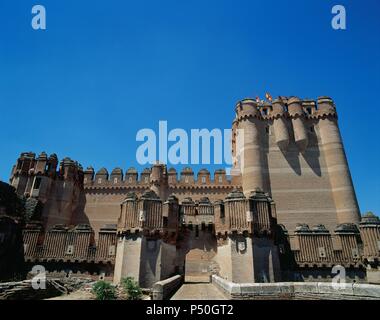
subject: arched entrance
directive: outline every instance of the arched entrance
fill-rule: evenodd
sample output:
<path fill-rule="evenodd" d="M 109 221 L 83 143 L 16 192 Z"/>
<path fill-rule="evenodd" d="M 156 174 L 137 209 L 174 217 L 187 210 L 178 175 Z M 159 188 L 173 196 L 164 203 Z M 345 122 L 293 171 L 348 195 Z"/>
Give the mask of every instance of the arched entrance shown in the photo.
<path fill-rule="evenodd" d="M 211 281 L 211 275 L 216 272 L 218 268 L 213 259 L 215 257 L 217 250 L 217 242 L 213 230 L 213 224 L 207 225 L 203 223 L 201 224 L 191 225 L 186 227 L 186 236 L 184 240 L 186 241 L 187 252 L 185 256 L 185 263 L 184 267 L 185 275 L 185 282 L 192 283 L 207 283 Z"/>

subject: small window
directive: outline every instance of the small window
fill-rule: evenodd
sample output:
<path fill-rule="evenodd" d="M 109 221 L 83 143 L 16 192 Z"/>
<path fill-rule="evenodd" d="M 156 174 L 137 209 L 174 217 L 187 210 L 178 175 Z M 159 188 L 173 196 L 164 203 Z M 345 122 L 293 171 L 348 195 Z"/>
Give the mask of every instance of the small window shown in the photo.
<path fill-rule="evenodd" d="M 139 217 L 139 221 L 142 222 L 146 221 L 146 211 L 142 210 L 140 210 Z"/>
<path fill-rule="evenodd" d="M 318 249 L 319 253 L 319 257 L 321 258 L 325 258 L 326 256 L 325 248 L 323 247 L 319 247 Z"/>
<path fill-rule="evenodd" d="M 268 109 L 266 108 L 264 109 L 262 109 L 263 116 L 267 116 L 268 114 Z"/>
<path fill-rule="evenodd" d="M 130 182 L 128 183 L 132 183 L 133 180 L 132 177 L 129 177 L 128 181 Z"/>
<path fill-rule="evenodd" d="M 98 184 L 101 184 L 102 183 L 102 179 L 100 177 L 98 180 Z"/>
<path fill-rule="evenodd" d="M 114 184 L 117 184 L 118 182 L 118 178 L 114 178 Z"/>
<path fill-rule="evenodd" d="M 206 183 L 206 177 L 201 177 L 201 181 L 203 185 L 204 184 Z"/>
<path fill-rule="evenodd" d="M 111 256 L 115 256 L 115 254 L 116 250 L 115 245 L 111 245 L 110 247 L 109 245 L 108 255 Z"/>
<path fill-rule="evenodd" d="M 74 252 L 74 246 L 72 245 L 68 245 L 66 252 L 67 255 L 72 255 Z"/>
<path fill-rule="evenodd" d="M 185 183 L 188 183 L 189 181 L 188 177 L 185 177 Z"/>
<path fill-rule="evenodd" d="M 148 184 L 148 177 L 146 176 L 144 180 L 146 184 L 147 182 Z"/>
<path fill-rule="evenodd" d="M 270 129 L 268 125 L 265 129 L 266 129 L 266 133 L 269 134 L 270 134 Z"/>
<path fill-rule="evenodd" d="M 197 224 L 195 227 L 195 237 L 198 238 L 199 236 L 199 227 Z"/>
<path fill-rule="evenodd" d="M 41 182 L 41 177 L 36 177 L 35 180 L 33 188 L 34 190 L 38 190 L 40 188 Z"/>
<path fill-rule="evenodd" d="M 313 133 L 314 133 L 314 126 L 311 126 L 310 128 L 310 132 Z"/>
<path fill-rule="evenodd" d="M 308 114 L 311 115 L 312 113 L 312 109 L 313 108 L 309 107 L 306 109 Z"/>
<path fill-rule="evenodd" d="M 84 178 L 84 183 L 87 183 L 87 178 Z"/>
<path fill-rule="evenodd" d="M 220 176 L 218 178 L 219 183 L 222 183 L 223 182 L 223 178 L 224 177 Z"/>

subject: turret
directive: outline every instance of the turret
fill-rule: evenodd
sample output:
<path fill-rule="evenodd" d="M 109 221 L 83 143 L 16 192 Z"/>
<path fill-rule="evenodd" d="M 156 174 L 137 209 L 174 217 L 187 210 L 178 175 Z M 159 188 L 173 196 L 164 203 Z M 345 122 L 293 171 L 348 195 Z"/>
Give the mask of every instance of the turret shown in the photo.
<path fill-rule="evenodd" d="M 181 172 L 180 177 L 180 182 L 186 184 L 193 184 L 194 182 L 194 174 L 193 170 L 189 167 L 185 167 Z"/>
<path fill-rule="evenodd" d="M 56 154 L 54 153 L 50 155 L 47 162 L 47 167 L 46 169 L 48 176 L 53 177 L 56 175 L 57 168 L 58 164 L 58 158 Z"/>
<path fill-rule="evenodd" d="M 95 183 L 98 184 L 103 184 L 107 182 L 109 177 L 108 170 L 106 168 L 102 168 L 96 173 L 95 178 Z"/>
<path fill-rule="evenodd" d="M 121 205 L 121 212 L 118 221 L 117 228 L 117 232 L 120 234 L 127 232 L 125 231 L 129 231 L 133 232 L 136 229 L 138 229 L 140 225 L 139 221 L 138 204 L 138 200 L 137 195 L 133 192 L 129 192 L 124 200 Z"/>
<path fill-rule="evenodd" d="M 318 125 L 320 138 L 323 151 L 329 176 L 339 224 L 346 223 L 360 223 L 360 215 L 357 201 L 347 161 L 340 133 L 337 122 L 335 107 L 331 98 L 327 97 L 320 97 L 318 100 L 318 108 L 317 115 L 319 119 Z"/>
<path fill-rule="evenodd" d="M 200 184 L 209 184 L 210 182 L 210 172 L 206 169 L 201 169 L 198 173 L 197 183 L 198 182 Z"/>
<path fill-rule="evenodd" d="M 360 229 L 361 237 L 363 241 L 363 254 L 366 259 L 371 263 L 377 260 L 378 262 L 380 255 L 380 219 L 372 213 L 368 211 L 362 218 L 360 225 Z"/>
<path fill-rule="evenodd" d="M 123 178 L 123 170 L 120 168 L 116 168 L 112 170 L 111 175 L 111 183 L 116 184 L 120 184 L 122 182 Z"/>
<path fill-rule="evenodd" d="M 173 195 L 170 195 L 167 200 L 163 205 L 163 226 L 169 233 L 178 232 L 179 214 L 179 203 L 178 198 Z"/>
<path fill-rule="evenodd" d="M 282 151 L 286 151 L 288 147 L 289 143 L 289 135 L 287 127 L 285 121 L 284 116 L 286 112 L 285 113 L 285 108 L 284 104 L 281 99 L 277 99 L 273 101 L 272 108 L 271 116 L 273 117 L 273 126 L 276 142 L 278 146 Z"/>
<path fill-rule="evenodd" d="M 87 167 L 87 168 L 84 172 L 84 183 L 87 184 L 85 183 L 90 183 L 94 178 L 94 168 L 90 166 L 91 167 Z"/>
<path fill-rule="evenodd" d="M 48 158 L 46 153 L 44 152 L 42 152 L 38 157 L 36 160 L 35 170 L 35 174 L 44 174 L 46 169 L 47 169 Z"/>
<path fill-rule="evenodd" d="M 236 114 L 236 121 L 237 133 L 235 145 L 237 158 L 239 159 L 242 179 L 242 185 L 244 194 L 247 194 L 258 189 L 264 190 L 264 183 L 262 157 L 261 139 L 261 135 L 264 128 L 261 121 L 261 117 L 256 101 L 249 99 L 245 99 L 238 103 L 235 108 Z"/>
<path fill-rule="evenodd" d="M 28 194 L 32 185 L 34 178 L 30 176 L 33 175 L 34 171 L 35 163 L 35 153 L 29 152 L 23 152 L 18 159 L 17 163 L 12 172 L 10 182 L 13 187 L 15 187 L 17 194 L 21 195 Z"/>
<path fill-rule="evenodd" d="M 172 184 L 176 184 L 177 182 L 177 173 L 175 169 L 176 168 L 170 168 L 168 171 L 168 183 Z"/>
<path fill-rule="evenodd" d="M 132 167 L 128 169 L 125 176 L 125 181 L 129 184 L 133 184 L 137 183 L 138 175 L 137 170 L 134 168 Z"/>
<path fill-rule="evenodd" d="M 293 97 L 288 100 L 288 112 L 292 122 L 295 141 L 298 147 L 300 152 L 302 153 L 306 150 L 308 143 L 308 136 L 304 121 L 304 113 L 301 100 L 297 97 Z"/>
<path fill-rule="evenodd" d="M 66 157 L 61 161 L 60 170 L 60 175 L 66 180 L 73 180 L 75 179 L 78 167 L 76 162 L 72 160 L 68 157 Z"/>
<path fill-rule="evenodd" d="M 150 186 L 151 190 L 155 192 L 158 196 L 163 201 L 167 199 L 168 187 L 168 178 L 166 166 L 162 164 L 155 164 L 152 168 L 152 169 L 150 177 Z"/>

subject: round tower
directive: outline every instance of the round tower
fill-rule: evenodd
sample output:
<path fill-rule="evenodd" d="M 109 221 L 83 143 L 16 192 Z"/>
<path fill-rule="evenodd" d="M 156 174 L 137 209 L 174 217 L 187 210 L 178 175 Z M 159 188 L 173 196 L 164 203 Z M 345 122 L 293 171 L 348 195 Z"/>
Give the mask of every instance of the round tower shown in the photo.
<path fill-rule="evenodd" d="M 289 135 L 287 127 L 285 121 L 284 117 L 285 113 L 285 107 L 283 102 L 279 99 L 275 99 L 272 104 L 272 110 L 271 115 L 273 118 L 273 126 L 276 142 L 281 151 L 285 151 L 287 150 L 289 143 Z"/>
<path fill-rule="evenodd" d="M 317 113 L 319 120 L 318 124 L 321 143 L 323 150 L 332 190 L 334 200 L 337 212 L 337 218 L 339 223 L 360 223 L 360 215 L 357 201 L 347 161 L 337 121 L 335 106 L 331 98 L 327 97 L 320 97 L 318 100 L 318 109 Z"/>
<path fill-rule="evenodd" d="M 158 164 L 153 165 L 150 176 L 150 189 L 156 193 L 159 197 L 160 199 L 164 201 L 167 199 L 168 193 L 168 178 L 166 166 L 162 164 L 156 163 Z"/>
<path fill-rule="evenodd" d="M 264 184 L 261 143 L 261 133 L 264 128 L 261 122 L 261 117 L 256 101 L 250 99 L 246 99 L 241 101 L 237 104 L 235 109 L 236 113 L 236 120 L 237 135 L 235 144 L 236 152 L 239 158 L 243 192 L 247 195 L 258 189 L 264 190 Z"/>
<path fill-rule="evenodd" d="M 293 97 L 288 100 L 288 111 L 290 118 L 291 116 L 292 121 L 294 136 L 295 141 L 298 147 L 300 152 L 302 153 L 306 150 L 308 143 L 308 136 L 306 128 L 304 122 L 304 113 L 301 100 L 297 97 Z"/>

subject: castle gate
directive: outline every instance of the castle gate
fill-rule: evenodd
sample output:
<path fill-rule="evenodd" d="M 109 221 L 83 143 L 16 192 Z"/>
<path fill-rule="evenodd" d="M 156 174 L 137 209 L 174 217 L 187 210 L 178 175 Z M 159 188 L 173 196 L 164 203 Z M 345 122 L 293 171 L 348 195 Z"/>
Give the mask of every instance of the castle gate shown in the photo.
<path fill-rule="evenodd" d="M 206 283 L 210 282 L 212 273 L 217 270 L 217 266 L 213 259 L 216 254 L 217 246 L 217 242 L 213 232 L 213 225 L 211 224 L 207 226 L 203 223 L 203 224 L 191 226 L 187 229 L 186 236 L 184 240 L 186 249 L 184 269 L 185 275 L 185 282 L 198 283 Z"/>

